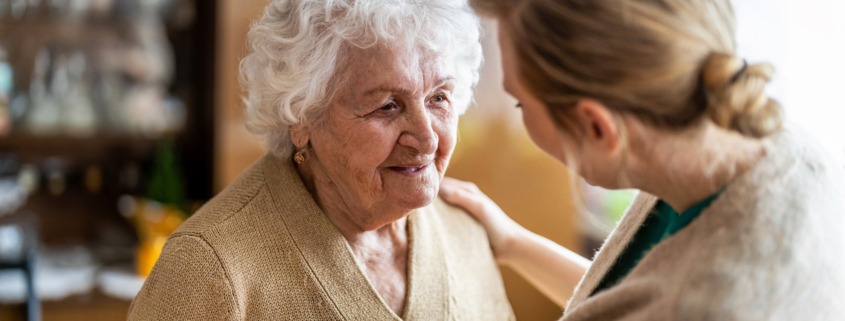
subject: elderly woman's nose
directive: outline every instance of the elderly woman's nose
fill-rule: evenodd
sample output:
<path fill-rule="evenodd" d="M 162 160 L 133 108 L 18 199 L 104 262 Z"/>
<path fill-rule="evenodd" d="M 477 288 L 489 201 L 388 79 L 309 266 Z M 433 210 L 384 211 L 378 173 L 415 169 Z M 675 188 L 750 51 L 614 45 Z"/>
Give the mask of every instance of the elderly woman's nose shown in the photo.
<path fill-rule="evenodd" d="M 421 112 L 409 117 L 408 126 L 399 138 L 398 144 L 416 149 L 421 154 L 432 154 L 437 150 L 438 142 L 438 136 L 434 129 L 434 124 L 431 117 L 426 112 Z"/>

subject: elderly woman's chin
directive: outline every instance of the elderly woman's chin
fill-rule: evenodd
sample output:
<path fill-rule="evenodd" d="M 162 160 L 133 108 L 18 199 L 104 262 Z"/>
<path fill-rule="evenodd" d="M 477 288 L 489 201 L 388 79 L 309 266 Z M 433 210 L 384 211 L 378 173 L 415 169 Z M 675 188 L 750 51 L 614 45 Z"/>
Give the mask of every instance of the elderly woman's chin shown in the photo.
<path fill-rule="evenodd" d="M 389 190 L 397 204 L 401 204 L 408 209 L 417 209 L 429 205 L 436 198 L 439 186 L 441 175 L 434 169 L 432 165 L 428 165 L 417 173 L 395 172 L 391 170 L 385 178 L 385 188 Z"/>
<path fill-rule="evenodd" d="M 439 189 L 439 184 L 442 176 L 433 163 L 430 163 L 423 167 L 393 168 L 388 168 L 382 171 L 382 178 L 383 186 L 386 197 L 383 201 L 387 208 L 397 211 L 385 219 L 394 220 L 404 217 L 414 210 L 430 205 L 436 199 Z"/>

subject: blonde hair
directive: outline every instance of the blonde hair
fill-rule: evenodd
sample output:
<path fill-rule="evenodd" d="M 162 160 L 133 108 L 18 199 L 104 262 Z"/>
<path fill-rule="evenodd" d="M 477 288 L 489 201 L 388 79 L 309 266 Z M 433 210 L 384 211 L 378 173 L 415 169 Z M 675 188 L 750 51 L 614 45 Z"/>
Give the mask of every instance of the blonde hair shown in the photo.
<path fill-rule="evenodd" d="M 516 55 L 519 80 L 546 105 L 562 130 L 575 134 L 569 114 L 578 100 L 588 98 L 595 99 L 617 113 L 633 115 L 646 122 L 662 128 L 684 128 L 708 116 L 719 126 L 737 131 L 749 137 L 761 138 L 777 132 L 782 124 L 782 110 L 780 104 L 766 95 L 765 88 L 775 70 L 769 63 L 750 65 L 736 55 L 734 11 L 728 0 L 469 0 L 476 11 L 499 18 L 507 27 Z"/>

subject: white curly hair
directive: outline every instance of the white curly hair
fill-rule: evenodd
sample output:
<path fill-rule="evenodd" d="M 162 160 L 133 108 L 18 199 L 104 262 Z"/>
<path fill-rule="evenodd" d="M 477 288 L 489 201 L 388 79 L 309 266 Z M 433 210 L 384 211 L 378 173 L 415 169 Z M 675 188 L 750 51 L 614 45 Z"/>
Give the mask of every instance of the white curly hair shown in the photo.
<path fill-rule="evenodd" d="M 274 0 L 268 5 L 262 18 L 252 26 L 248 34 L 248 43 L 252 52 L 240 62 L 240 83 L 248 94 L 244 99 L 247 109 L 247 128 L 264 142 L 270 152 L 281 158 L 290 157 L 294 148 L 290 136 L 290 126 L 318 120 L 333 98 L 335 89 L 343 81 L 336 76 L 349 52 L 348 46 L 366 48 L 379 44 L 403 44 L 434 53 L 451 62 L 457 85 L 453 95 L 453 105 L 462 115 L 472 101 L 473 90 L 479 79 L 478 71 L 482 61 L 479 20 L 464 0 Z"/>

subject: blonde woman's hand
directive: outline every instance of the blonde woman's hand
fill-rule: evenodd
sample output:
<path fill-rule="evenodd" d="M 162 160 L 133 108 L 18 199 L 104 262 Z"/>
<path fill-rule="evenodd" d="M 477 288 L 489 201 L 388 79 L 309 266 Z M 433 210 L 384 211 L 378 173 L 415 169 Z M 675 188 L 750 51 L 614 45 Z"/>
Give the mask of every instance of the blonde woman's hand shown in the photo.
<path fill-rule="evenodd" d="M 519 224 L 514 221 L 505 213 L 473 183 L 466 182 L 446 177 L 441 182 L 439 195 L 447 202 L 460 207 L 464 209 L 474 217 L 483 225 L 487 232 L 491 247 L 499 263 L 507 263 L 510 250 L 518 235 L 523 229 Z"/>
<path fill-rule="evenodd" d="M 463 208 L 478 220 L 486 229 L 491 247 L 499 263 L 510 267 L 525 278 L 553 301 L 563 308 L 571 297 L 574 290 L 590 265 L 590 261 L 555 243 L 524 228 L 510 218 L 474 184 L 445 177 L 441 183 L 440 196 L 446 201 Z"/>

